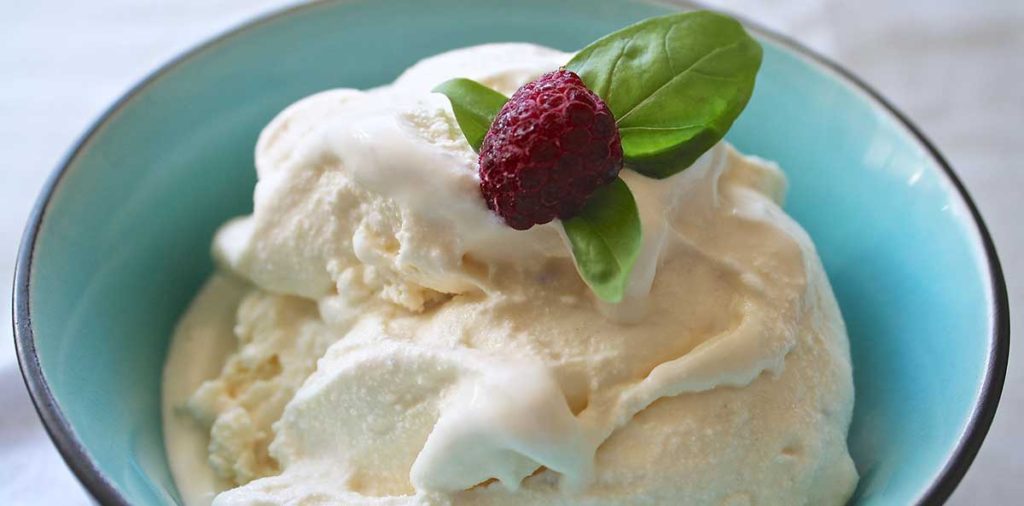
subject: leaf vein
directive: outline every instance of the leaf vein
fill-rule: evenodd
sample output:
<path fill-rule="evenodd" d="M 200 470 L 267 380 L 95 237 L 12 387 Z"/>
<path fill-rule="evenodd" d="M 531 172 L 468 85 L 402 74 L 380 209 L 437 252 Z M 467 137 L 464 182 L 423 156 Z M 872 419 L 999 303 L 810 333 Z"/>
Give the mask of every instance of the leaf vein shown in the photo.
<path fill-rule="evenodd" d="M 697 70 L 691 70 L 690 73 L 711 79 L 721 80 L 728 81 L 736 81 L 740 80 L 738 76 L 725 76 L 717 75 Z"/>
<path fill-rule="evenodd" d="M 668 63 L 670 69 L 673 73 L 677 73 L 675 62 L 671 55 L 670 46 L 668 45 L 668 41 L 673 31 L 681 25 L 674 24 L 667 31 L 662 38 L 662 44 Z"/>
<path fill-rule="evenodd" d="M 737 46 L 744 41 L 741 39 L 727 45 L 719 47 L 703 56 L 682 71 L 664 83 L 642 100 L 634 105 L 621 116 L 618 120 L 619 123 L 623 122 L 635 111 L 644 105 L 659 93 L 663 89 L 679 79 L 685 76 L 695 67 L 699 65 L 706 60 L 714 56 L 723 51 L 731 49 Z"/>
<path fill-rule="evenodd" d="M 605 84 L 603 93 L 598 93 L 598 97 L 602 97 L 606 100 L 610 99 L 609 95 L 611 86 L 615 76 L 617 67 L 620 61 L 622 60 L 629 45 L 632 41 L 634 36 L 630 35 L 624 42 L 621 47 L 621 49 L 615 59 L 608 74 L 608 77 Z"/>
<path fill-rule="evenodd" d="M 624 127 L 620 128 L 620 132 L 633 131 L 674 131 L 698 128 L 702 128 L 706 125 L 700 124 L 691 124 L 689 125 L 685 125 L 668 127 L 638 126 Z"/>

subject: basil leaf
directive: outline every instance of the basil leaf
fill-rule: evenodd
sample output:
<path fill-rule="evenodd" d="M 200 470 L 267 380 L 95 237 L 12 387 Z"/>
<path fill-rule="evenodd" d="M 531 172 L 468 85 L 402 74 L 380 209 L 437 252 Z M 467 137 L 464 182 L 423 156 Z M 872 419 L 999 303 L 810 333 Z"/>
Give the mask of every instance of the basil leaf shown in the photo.
<path fill-rule="evenodd" d="M 449 98 L 458 124 L 467 140 L 474 150 L 478 152 L 482 144 L 483 140 L 495 117 L 508 99 L 504 95 L 470 79 L 458 78 L 444 82 L 433 89 L 434 92 L 443 94 Z"/>
<path fill-rule="evenodd" d="M 762 58 L 762 48 L 736 20 L 717 13 L 697 11 L 648 19 L 606 36 L 583 49 L 566 65 L 606 102 L 617 119 L 625 157 L 631 168 L 650 177 L 661 178 L 670 176 L 690 166 L 697 158 L 721 139 L 748 102 Z"/>
<path fill-rule="evenodd" d="M 599 298 L 608 302 L 616 303 L 621 301 L 640 250 L 642 233 L 638 210 L 634 198 L 627 185 L 620 178 L 597 190 L 577 216 L 561 222 L 569 240 L 578 270 L 585 281 Z"/>

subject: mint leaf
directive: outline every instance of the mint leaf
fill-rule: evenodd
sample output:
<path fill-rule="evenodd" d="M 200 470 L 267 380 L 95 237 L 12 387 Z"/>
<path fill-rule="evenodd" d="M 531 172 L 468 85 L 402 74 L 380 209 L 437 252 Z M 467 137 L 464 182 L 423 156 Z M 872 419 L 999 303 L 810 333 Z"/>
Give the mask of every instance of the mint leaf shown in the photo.
<path fill-rule="evenodd" d="M 762 50 L 737 21 L 720 14 L 704 11 L 697 11 L 648 19 L 606 36 L 581 50 L 565 67 L 581 76 L 582 80 L 606 102 L 617 119 L 625 157 L 631 168 L 650 177 L 661 178 L 668 177 L 690 166 L 697 158 L 721 139 L 748 102 L 762 58 Z"/>
<path fill-rule="evenodd" d="M 467 140 L 474 150 L 478 152 L 482 144 L 483 140 L 495 117 L 508 99 L 504 95 L 470 79 L 458 78 L 444 82 L 433 89 L 434 92 L 443 94 L 449 98 L 458 124 Z"/>
<path fill-rule="evenodd" d="M 600 299 L 616 304 L 622 300 L 630 275 L 639 253 L 642 242 L 641 225 L 635 200 L 627 185 L 620 178 L 604 186 L 594 193 L 577 216 L 561 222 L 569 240 L 578 270 L 585 281 Z"/>

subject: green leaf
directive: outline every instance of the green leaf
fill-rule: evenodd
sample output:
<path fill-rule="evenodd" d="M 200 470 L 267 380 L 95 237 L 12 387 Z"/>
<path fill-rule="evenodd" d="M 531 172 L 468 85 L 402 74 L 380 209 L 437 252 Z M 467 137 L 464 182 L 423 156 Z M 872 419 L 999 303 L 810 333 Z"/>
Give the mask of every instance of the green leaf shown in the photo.
<path fill-rule="evenodd" d="M 470 79 L 458 78 L 444 82 L 433 89 L 434 92 L 443 94 L 449 98 L 457 121 L 465 137 L 475 151 L 479 151 L 485 136 L 497 114 L 508 99 L 504 95 Z"/>
<path fill-rule="evenodd" d="M 648 19 L 602 38 L 581 50 L 565 67 L 581 76 L 582 80 L 606 102 L 617 119 L 625 158 L 632 168 L 650 177 L 661 178 L 670 176 L 690 166 L 697 158 L 721 139 L 749 101 L 762 57 L 762 48 L 733 18 L 707 11 L 696 11 Z"/>
<path fill-rule="evenodd" d="M 561 222 L 569 240 L 578 270 L 585 281 L 600 299 L 616 304 L 622 300 L 629 278 L 642 244 L 642 233 L 638 210 L 634 198 L 626 184 L 619 178 L 596 191 L 577 216 Z"/>

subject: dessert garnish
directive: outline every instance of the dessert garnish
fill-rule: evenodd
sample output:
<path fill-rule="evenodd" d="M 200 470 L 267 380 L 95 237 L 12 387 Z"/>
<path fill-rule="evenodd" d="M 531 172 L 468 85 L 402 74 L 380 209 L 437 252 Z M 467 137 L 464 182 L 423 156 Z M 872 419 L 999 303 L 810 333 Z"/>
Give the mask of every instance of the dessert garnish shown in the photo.
<path fill-rule="evenodd" d="M 599 97 L 587 88 L 576 73 L 561 69 L 546 74 L 522 87 L 504 104 L 485 137 L 480 150 L 479 164 L 480 186 L 489 209 L 500 215 L 511 227 L 521 230 L 559 218 L 570 218 L 577 215 L 594 191 L 616 179 L 622 166 L 622 149 L 618 130 L 607 106 Z"/>
<path fill-rule="evenodd" d="M 442 83 L 434 90 L 449 97 L 458 123 L 469 143 L 479 154 L 480 189 L 488 207 L 513 228 L 521 230 L 559 219 L 569 241 L 580 275 L 602 301 L 621 302 L 643 241 L 637 206 L 627 185 L 617 176 L 623 167 L 653 178 L 667 178 L 687 168 L 725 135 L 750 98 L 763 53 L 759 44 L 731 17 L 707 11 L 696 11 L 648 19 L 603 37 L 580 51 L 562 68 L 525 85 L 508 98 L 474 81 L 459 78 Z"/>

